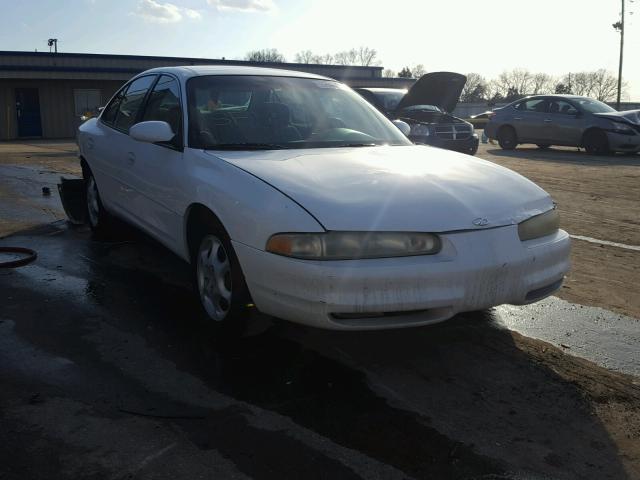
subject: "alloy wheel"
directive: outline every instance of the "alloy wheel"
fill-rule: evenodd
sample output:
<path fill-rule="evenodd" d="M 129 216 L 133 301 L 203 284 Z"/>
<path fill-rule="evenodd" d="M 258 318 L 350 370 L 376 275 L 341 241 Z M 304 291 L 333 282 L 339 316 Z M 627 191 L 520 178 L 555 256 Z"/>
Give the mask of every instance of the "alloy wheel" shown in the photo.
<path fill-rule="evenodd" d="M 232 293 L 231 266 L 229 257 L 220 239 L 213 235 L 207 235 L 202 240 L 197 256 L 197 284 L 201 302 L 209 317 L 218 322 L 224 320 L 230 311 L 232 299 Z"/>

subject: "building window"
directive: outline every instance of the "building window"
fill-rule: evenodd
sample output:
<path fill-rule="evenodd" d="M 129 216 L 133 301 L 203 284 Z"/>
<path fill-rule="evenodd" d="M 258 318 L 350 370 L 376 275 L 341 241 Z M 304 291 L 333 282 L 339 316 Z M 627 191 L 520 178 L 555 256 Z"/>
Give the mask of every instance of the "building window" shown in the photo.
<path fill-rule="evenodd" d="M 90 118 L 98 115 L 101 104 L 101 91 L 98 89 L 74 89 L 75 113 L 76 117 L 83 117 Z"/>

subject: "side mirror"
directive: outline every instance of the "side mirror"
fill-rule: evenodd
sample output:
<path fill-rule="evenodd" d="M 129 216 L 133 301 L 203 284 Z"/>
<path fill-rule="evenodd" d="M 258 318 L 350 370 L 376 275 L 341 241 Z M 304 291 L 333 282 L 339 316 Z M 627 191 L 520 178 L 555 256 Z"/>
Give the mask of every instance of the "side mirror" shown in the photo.
<path fill-rule="evenodd" d="M 173 139 L 175 135 L 168 123 L 163 121 L 145 121 L 136 124 L 129 128 L 129 134 L 132 138 L 138 141 L 150 143 L 163 142 L 167 142 Z"/>
<path fill-rule="evenodd" d="M 392 121 L 392 122 L 405 136 L 409 136 L 411 129 L 410 125 L 402 120 L 397 119 Z"/>

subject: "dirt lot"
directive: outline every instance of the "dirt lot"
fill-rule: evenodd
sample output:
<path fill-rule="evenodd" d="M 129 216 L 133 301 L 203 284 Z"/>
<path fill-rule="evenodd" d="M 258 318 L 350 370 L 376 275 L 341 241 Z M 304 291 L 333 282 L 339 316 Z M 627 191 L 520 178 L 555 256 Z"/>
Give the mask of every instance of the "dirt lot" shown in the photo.
<path fill-rule="evenodd" d="M 146 237 L 126 229 L 112 239 L 93 240 L 86 228 L 70 228 L 62 222 L 44 225 L 64 216 L 56 196 L 41 197 L 41 185 L 55 185 L 56 172 L 79 173 L 72 144 L 55 143 L 17 146 L 0 145 L 0 229 L 18 233 L 1 241 L 32 247 L 40 253 L 36 264 L 0 273 L 0 445 L 0 478 L 337 478 L 552 479 L 640 479 L 640 380 L 574 356 L 569 339 L 552 345 L 503 328 L 499 310 L 462 315 L 435 327 L 387 332 L 350 333 L 318 331 L 255 315 L 255 330 L 237 343 L 221 344 L 207 327 L 196 321 L 186 265 Z M 542 152 L 526 147 L 507 154 L 490 145 L 481 147 L 480 156 L 516 170 L 543 185 L 556 199 L 570 234 L 640 246 L 638 218 L 640 163 L 638 157 L 595 158 L 565 150 Z M 574 302 L 608 308 L 640 317 L 640 251 L 576 240 L 573 252 L 574 269 L 559 296 Z M 522 322 L 535 320 L 548 310 L 513 309 Z M 638 326 L 638 321 L 615 317 L 600 328 L 615 329 L 615 320 Z M 582 312 L 579 304 L 566 307 Z"/>
<path fill-rule="evenodd" d="M 625 156 L 621 155 L 602 157 L 591 156 L 573 149 L 558 148 L 542 151 L 534 146 L 521 146 L 513 152 L 502 151 L 497 145 L 481 145 L 480 157 L 510 168 L 531 179 L 547 190 L 558 204 L 563 228 L 571 234 L 635 246 L 640 246 L 640 156 Z M 602 306 L 640 319 L 640 251 L 620 248 L 574 239 L 572 255 L 572 270 L 559 296 L 567 300 L 587 305 Z"/>

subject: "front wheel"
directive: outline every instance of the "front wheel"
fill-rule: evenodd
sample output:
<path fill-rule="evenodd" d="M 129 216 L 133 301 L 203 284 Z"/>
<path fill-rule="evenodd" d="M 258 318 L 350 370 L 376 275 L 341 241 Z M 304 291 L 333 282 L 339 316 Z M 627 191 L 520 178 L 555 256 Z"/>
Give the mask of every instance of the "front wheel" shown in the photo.
<path fill-rule="evenodd" d="M 605 155 L 609 153 L 608 139 L 606 135 L 603 131 L 599 130 L 593 130 L 586 133 L 584 138 L 583 145 L 585 149 L 588 154 L 597 155 Z"/>
<path fill-rule="evenodd" d="M 210 325 L 226 334 L 241 334 L 245 329 L 248 312 L 249 294 L 240 265 L 227 235 L 216 228 L 207 228 L 205 232 L 201 235 L 197 250 L 194 250 L 192 260 L 194 283 L 200 303 L 203 316 Z"/>
<path fill-rule="evenodd" d="M 517 144 L 517 136 L 515 130 L 511 127 L 502 127 L 497 136 L 500 147 L 505 150 L 512 150 L 516 148 Z"/>

